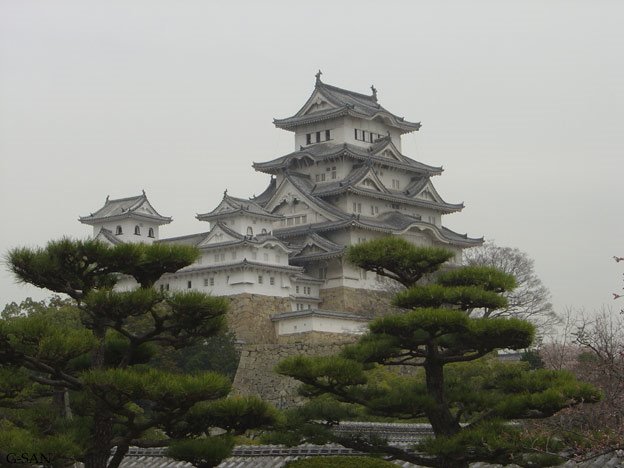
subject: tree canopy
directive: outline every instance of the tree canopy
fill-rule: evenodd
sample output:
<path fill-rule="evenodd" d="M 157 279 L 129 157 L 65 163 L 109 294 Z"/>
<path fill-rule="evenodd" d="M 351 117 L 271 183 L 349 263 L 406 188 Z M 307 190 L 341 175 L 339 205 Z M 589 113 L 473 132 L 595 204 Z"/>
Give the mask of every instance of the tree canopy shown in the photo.
<path fill-rule="evenodd" d="M 73 300 L 62 307 L 33 307 L 36 313 L 24 314 L 10 307 L 0 322 L 0 450 L 22 453 L 46 451 L 58 459 L 83 461 L 87 468 L 117 467 L 130 447 L 169 447 L 169 454 L 204 467 L 215 466 L 233 447 L 233 436 L 253 427 L 272 424 L 276 418 L 276 411 L 256 398 L 229 397 L 231 386 L 228 378 L 216 372 L 174 373 L 155 366 L 153 357 L 167 355 L 167 350 L 180 350 L 199 345 L 224 330 L 227 301 L 194 291 L 174 292 L 158 291 L 152 286 L 164 273 L 171 273 L 192 263 L 198 256 L 198 250 L 186 246 L 127 244 L 108 247 L 96 241 L 78 241 L 63 239 L 35 249 L 19 248 L 8 252 L 8 264 L 18 280 L 67 295 Z M 140 287 L 123 290 L 114 287 L 118 281 L 131 277 Z M 206 432 L 212 427 L 224 429 L 221 436 L 211 436 Z"/>
<path fill-rule="evenodd" d="M 454 256 L 449 252 L 435 248 L 416 247 L 400 238 L 385 238 L 351 246 L 347 256 L 355 265 L 399 281 L 409 289 L 396 295 L 394 303 L 407 311 L 376 319 L 370 324 L 368 332 L 356 344 L 345 347 L 339 356 L 321 357 L 294 356 L 281 362 L 276 370 L 302 382 L 301 393 L 311 399 L 308 407 L 297 410 L 310 425 L 329 414 L 339 415 L 325 419 L 325 425 L 332 425 L 354 413 L 346 408 L 354 407 L 365 414 L 405 420 L 428 419 L 436 437 L 418 444 L 411 452 L 374 439 L 325 435 L 350 447 L 371 452 L 381 452 L 419 465 L 437 467 L 464 467 L 475 460 L 506 464 L 511 462 L 527 466 L 536 463 L 547 464 L 560 460 L 555 456 L 538 456 L 520 436 L 517 426 L 506 421 L 547 417 L 568 406 L 585 401 L 596 401 L 600 396 L 592 386 L 578 382 L 570 373 L 541 370 L 530 371 L 524 364 L 500 362 L 492 353 L 499 349 L 521 350 L 528 347 L 535 337 L 535 325 L 516 318 L 472 315 L 478 309 L 501 310 L 508 305 L 503 294 L 515 288 L 516 282 L 513 276 L 488 266 L 445 266 L 445 262 Z M 379 374 L 380 366 L 396 369 L 395 373 Z"/>

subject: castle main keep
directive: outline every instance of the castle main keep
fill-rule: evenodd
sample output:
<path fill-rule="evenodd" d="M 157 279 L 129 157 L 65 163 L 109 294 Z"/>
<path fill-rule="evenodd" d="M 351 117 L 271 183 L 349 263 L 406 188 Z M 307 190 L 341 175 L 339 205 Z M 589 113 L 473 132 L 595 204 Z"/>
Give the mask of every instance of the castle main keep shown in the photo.
<path fill-rule="evenodd" d="M 294 133 L 294 151 L 272 160 L 253 164 L 254 169 L 271 177 L 267 187 L 259 196 L 248 198 L 235 197 L 226 191 L 215 209 L 197 215 L 198 221 L 208 223 L 204 232 L 173 238 L 160 238 L 159 228 L 173 220 L 158 213 L 144 194 L 133 197 L 106 200 L 104 206 L 90 215 L 80 217 L 80 222 L 93 226 L 93 237 L 107 243 L 136 242 L 182 244 L 198 247 L 202 256 L 192 265 L 162 278 L 155 287 L 165 290 L 193 289 L 232 299 L 228 320 L 230 328 L 243 343 L 241 361 L 234 385 L 238 392 L 260 395 L 278 405 L 289 404 L 294 383 L 272 373 L 273 366 L 283 357 L 297 353 L 331 354 L 342 344 L 357 337 L 371 318 L 389 310 L 388 291 L 394 286 L 385 278 L 355 267 L 344 260 L 345 249 L 353 244 L 389 235 L 399 236 L 417 245 L 443 247 L 455 253 L 454 262 L 460 263 L 462 249 L 481 244 L 482 240 L 458 234 L 443 226 L 442 216 L 462 210 L 463 204 L 446 203 L 435 189 L 432 179 L 442 173 L 442 168 L 423 163 L 402 154 L 401 135 L 419 130 L 421 123 L 411 122 L 390 112 L 379 103 L 376 89 L 371 86 L 371 94 L 361 94 L 324 83 L 319 72 L 311 96 L 293 116 L 274 120 L 275 127 Z"/>

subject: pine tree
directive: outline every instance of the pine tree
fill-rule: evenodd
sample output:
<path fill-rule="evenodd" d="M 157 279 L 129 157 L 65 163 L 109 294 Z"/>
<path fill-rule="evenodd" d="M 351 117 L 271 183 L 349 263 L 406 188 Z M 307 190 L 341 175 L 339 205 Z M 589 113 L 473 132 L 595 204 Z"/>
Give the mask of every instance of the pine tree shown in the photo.
<path fill-rule="evenodd" d="M 130 447 L 168 447 L 171 455 L 203 467 L 215 466 L 232 448 L 234 435 L 275 420 L 276 412 L 257 398 L 226 398 L 232 386 L 226 377 L 214 372 L 177 374 L 150 366 L 150 357 L 197 344 L 223 330 L 227 301 L 194 291 L 176 292 L 157 291 L 153 286 L 163 274 L 174 272 L 196 260 L 199 251 L 185 246 L 126 244 L 108 247 L 96 241 L 76 241 L 64 239 L 38 249 L 18 248 L 7 253 L 8 264 L 18 280 L 67 295 L 74 301 L 75 308 L 52 309 L 25 316 L 15 314 L 0 321 L 0 451 L 20 453 L 50 453 L 58 460 L 82 460 L 87 468 L 117 467 Z M 138 288 L 122 291 L 114 288 L 120 279 L 130 277 L 137 281 Z M 212 426 L 224 429 L 223 435 L 212 437 L 206 433 Z"/>
<path fill-rule="evenodd" d="M 328 415 L 350 414 L 347 408 L 354 407 L 368 415 L 407 420 L 428 419 L 435 437 L 421 443 L 412 451 L 389 446 L 382 441 L 360 437 L 332 437 L 337 441 L 358 450 L 384 453 L 419 465 L 437 467 L 464 467 L 475 461 L 529 465 L 535 463 L 548 464 L 559 460 L 557 456 L 535 457 L 521 436 L 518 425 L 509 421 L 548 417 L 563 408 L 585 401 L 596 401 L 600 396 L 592 386 L 578 382 L 570 373 L 541 370 L 530 371 L 521 363 L 504 363 L 490 356 L 498 349 L 527 349 L 535 336 L 535 327 L 528 322 L 513 318 L 471 317 L 471 313 L 482 308 L 493 310 L 506 307 L 507 303 L 502 294 L 515 286 L 514 278 L 491 267 L 473 266 L 452 268 L 443 266 L 454 254 L 443 249 L 416 247 L 400 238 L 384 238 L 353 246 L 348 252 L 348 259 L 357 266 L 399 282 L 408 288 L 395 296 L 394 305 L 406 309 L 405 313 L 380 317 L 370 324 L 369 331 L 354 345 L 346 347 L 340 355 L 328 357 L 295 356 L 281 362 L 277 371 L 303 382 L 301 393 L 312 399 L 310 404 L 297 412 L 307 421 L 324 420 L 335 424 L 341 418 Z M 381 374 L 379 366 L 391 366 L 403 372 Z M 329 403 L 326 395 L 332 395 L 333 403 Z"/>

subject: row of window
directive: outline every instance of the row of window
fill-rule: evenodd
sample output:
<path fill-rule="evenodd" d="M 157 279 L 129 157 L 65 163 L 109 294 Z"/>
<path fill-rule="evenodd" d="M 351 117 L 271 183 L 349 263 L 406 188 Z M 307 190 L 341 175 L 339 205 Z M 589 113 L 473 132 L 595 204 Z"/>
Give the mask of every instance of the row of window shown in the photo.
<path fill-rule="evenodd" d="M 324 141 L 328 141 L 332 139 L 331 136 L 331 130 L 326 130 L 324 131 L 319 131 L 312 133 L 307 133 L 306 136 L 306 144 L 309 145 L 313 143 L 313 138 L 315 139 L 314 143 L 318 143 Z M 321 138 L 324 137 L 324 139 Z"/>
<path fill-rule="evenodd" d="M 225 257 L 226 257 L 225 253 L 215 253 L 214 256 L 214 262 L 221 262 L 225 261 Z M 234 260 L 237 258 L 237 252 L 233 250 L 230 254 L 231 259 Z M 252 260 L 257 260 L 258 255 L 256 251 L 252 251 L 251 256 Z M 263 253 L 263 260 L 267 263 L 269 260 L 269 253 Z M 275 254 L 275 262 L 280 263 L 282 258 L 281 255 Z M 201 264 L 201 259 L 197 262 Z"/>
<path fill-rule="evenodd" d="M 258 275 L 258 284 L 262 284 L 264 283 L 264 279 L 263 275 Z M 269 277 L 269 284 L 271 285 L 275 285 L 275 278 L 273 277 Z"/>
<path fill-rule="evenodd" d="M 248 236 L 253 236 L 253 228 L 250 226 L 248 226 L 246 232 Z M 268 234 L 267 230 L 264 228 L 262 228 L 261 233 L 263 235 L 264 235 Z"/>
<path fill-rule="evenodd" d="M 306 305 L 299 303 L 296 304 L 296 309 L 298 310 L 302 310 L 311 309 L 311 305 L 309 304 L 308 303 L 306 307 Z M 295 324 L 294 328 L 296 329 L 297 327 Z"/>
<path fill-rule="evenodd" d="M 327 178 L 326 173 L 315 174 L 315 181 L 318 182 L 322 182 L 327 181 L 325 180 L 329 178 L 332 179 L 337 179 L 336 166 L 332 166 L 334 167 L 327 167 L 325 171 L 331 173 L 327 176 L 331 176 Z"/>
<path fill-rule="evenodd" d="M 311 287 L 305 286 L 303 288 L 303 294 L 310 295 L 311 293 Z M 296 285 L 295 290 L 296 288 L 296 293 L 299 294 L 300 292 L 300 286 L 298 285 Z"/>
<path fill-rule="evenodd" d="M 355 213 L 361 213 L 362 211 L 362 204 L 360 203 L 353 202 L 352 207 L 352 212 Z M 371 205 L 370 207 L 371 215 L 376 215 L 379 213 L 379 209 L 377 205 Z"/>
<path fill-rule="evenodd" d="M 203 279 L 203 283 L 204 287 L 215 286 L 215 277 L 209 277 Z M 169 291 L 170 288 L 168 283 L 166 284 L 160 284 L 160 291 Z M 258 280 L 258 284 L 264 284 L 264 276 L 259 274 L 257 278 Z M 269 285 L 275 285 L 275 277 L 271 276 L 269 279 Z M 187 289 L 192 289 L 192 281 L 188 279 L 187 284 Z M 226 276 L 226 284 L 229 284 L 230 275 Z"/>
<path fill-rule="evenodd" d="M 123 234 L 123 230 L 121 225 L 117 225 L 116 228 L 115 234 L 117 235 L 121 235 Z M 141 230 L 139 225 L 136 225 L 134 229 L 134 234 L 140 236 L 141 234 Z M 149 228 L 148 231 L 148 237 L 153 238 L 155 237 L 153 228 Z"/>
<path fill-rule="evenodd" d="M 383 137 L 383 135 L 367 131 L 356 129 L 354 129 L 354 133 L 355 139 L 361 141 L 373 143 L 375 140 Z"/>
<path fill-rule="evenodd" d="M 291 226 L 295 225 L 306 224 L 307 222 L 307 215 L 302 215 L 298 216 L 290 217 L 286 219 L 282 219 L 280 223 L 282 227 L 285 226 Z"/>

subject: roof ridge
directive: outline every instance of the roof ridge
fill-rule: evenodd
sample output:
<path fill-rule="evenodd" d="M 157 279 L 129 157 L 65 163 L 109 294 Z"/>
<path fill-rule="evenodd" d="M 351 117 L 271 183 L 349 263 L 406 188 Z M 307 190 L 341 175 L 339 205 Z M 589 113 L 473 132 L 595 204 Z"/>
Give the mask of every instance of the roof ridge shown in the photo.
<path fill-rule="evenodd" d="M 355 97 L 362 98 L 369 100 L 373 102 L 378 105 L 377 100 L 373 97 L 376 95 L 368 95 L 342 88 L 332 85 L 325 83 L 319 80 L 317 87 L 320 88 L 325 88 L 329 89 L 329 90 L 351 95 Z"/>

